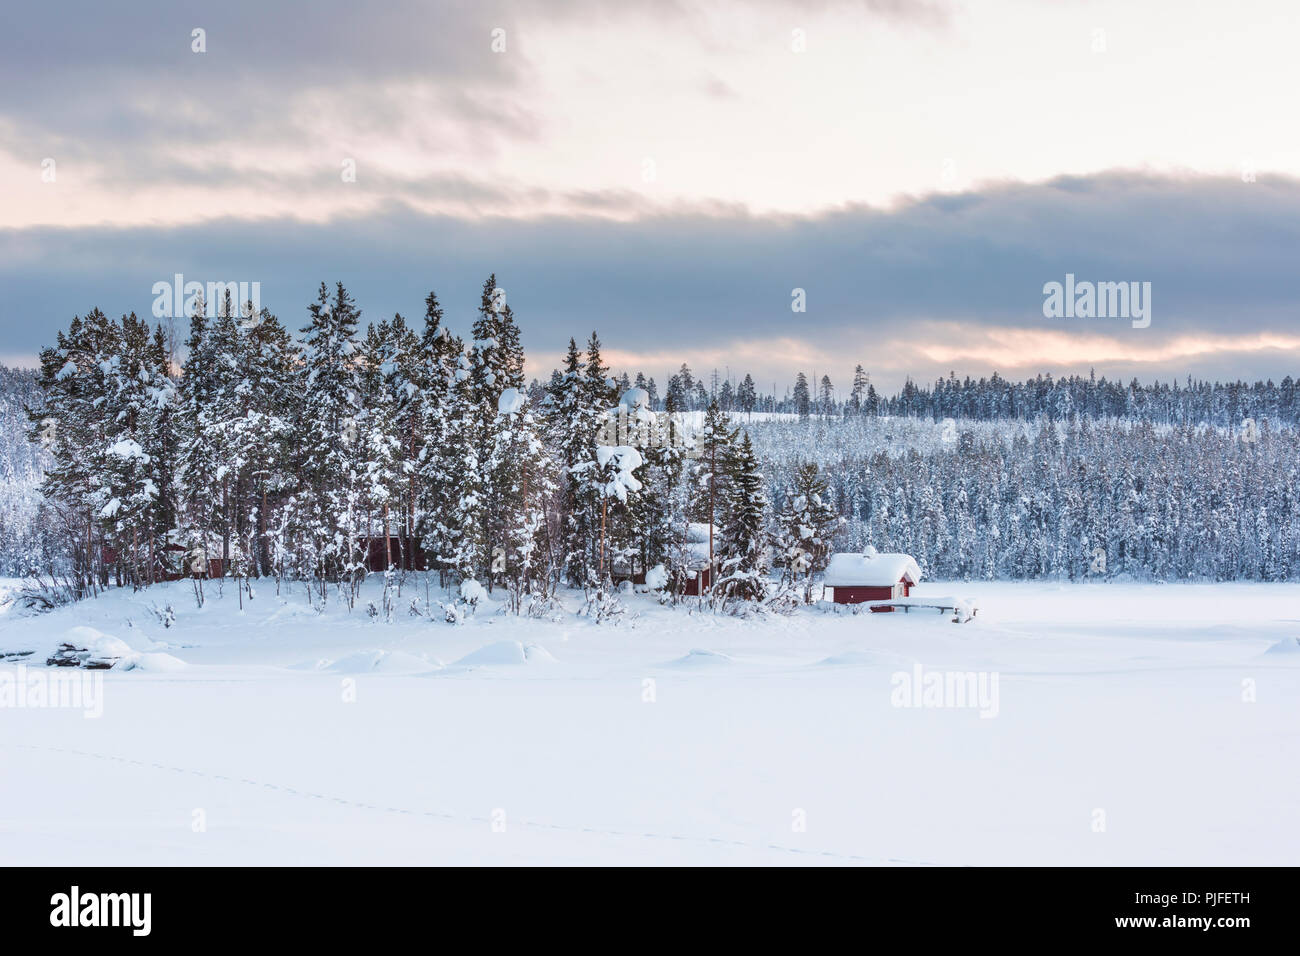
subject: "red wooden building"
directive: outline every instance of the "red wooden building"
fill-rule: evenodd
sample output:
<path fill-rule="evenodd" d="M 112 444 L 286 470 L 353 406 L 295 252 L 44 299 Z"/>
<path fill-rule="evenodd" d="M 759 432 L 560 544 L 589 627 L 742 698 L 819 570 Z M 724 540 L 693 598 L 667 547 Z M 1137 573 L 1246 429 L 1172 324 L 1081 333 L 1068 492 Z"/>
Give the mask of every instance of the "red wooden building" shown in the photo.
<path fill-rule="evenodd" d="M 838 553 L 831 556 L 824 578 L 825 596 L 838 604 L 854 604 L 878 600 L 887 600 L 910 596 L 910 589 L 920 581 L 921 571 L 912 556 L 900 553 L 880 553 L 869 547 L 865 553 Z M 891 611 L 893 608 L 873 608 L 872 610 Z"/>

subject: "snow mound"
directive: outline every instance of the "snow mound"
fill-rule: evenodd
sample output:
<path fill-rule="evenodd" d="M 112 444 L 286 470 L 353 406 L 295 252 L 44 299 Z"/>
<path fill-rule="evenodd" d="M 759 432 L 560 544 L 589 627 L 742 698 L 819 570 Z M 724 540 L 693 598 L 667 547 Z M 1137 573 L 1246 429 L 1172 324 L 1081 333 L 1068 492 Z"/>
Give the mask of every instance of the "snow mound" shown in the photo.
<path fill-rule="evenodd" d="M 86 649 L 95 658 L 130 658 L 135 656 L 135 652 L 122 640 L 88 626 L 76 626 L 67 631 L 67 642 Z"/>
<path fill-rule="evenodd" d="M 529 663 L 553 663 L 557 660 L 543 647 L 535 643 L 530 643 L 525 645 L 525 652 L 526 658 Z"/>
<path fill-rule="evenodd" d="M 868 650 L 852 650 L 844 653 L 827 657 L 817 662 L 814 666 L 823 667 L 860 667 L 890 665 L 896 665 L 898 661 L 897 656 Z"/>
<path fill-rule="evenodd" d="M 138 670 L 152 672 L 173 672 L 188 668 L 188 664 L 175 656 L 158 651 L 141 652 L 134 650 L 121 639 L 88 626 L 79 626 L 69 629 L 64 642 L 71 647 L 84 648 L 84 666 L 95 666 L 99 662 L 107 663 L 117 671 Z"/>
<path fill-rule="evenodd" d="M 651 590 L 661 590 L 668 585 L 668 575 L 662 563 L 657 565 L 646 573 L 645 580 L 646 587 Z"/>
<path fill-rule="evenodd" d="M 531 663 L 555 662 L 555 658 L 544 648 L 539 645 L 532 643 L 526 645 L 516 640 L 504 640 L 489 644 L 457 660 L 454 666 L 465 667 L 498 666 L 516 666 Z"/>
<path fill-rule="evenodd" d="M 399 651 L 390 651 L 378 649 L 356 651 L 337 660 L 320 662 L 318 669 L 347 674 L 372 673 L 413 673 L 437 669 L 438 665 L 418 656 Z"/>
<path fill-rule="evenodd" d="M 687 655 L 669 662 L 664 666 L 674 668 L 692 668 L 725 666 L 734 663 L 734 659 L 727 655 L 717 652 L 704 649 L 691 649 Z"/>
<path fill-rule="evenodd" d="M 275 622 L 288 618 L 318 618 L 322 614 L 318 609 L 306 603 L 282 601 L 280 606 L 265 619 L 267 623 Z"/>
<path fill-rule="evenodd" d="M 1283 655 L 1300 654 L 1300 638 L 1288 637 L 1276 643 L 1263 652 L 1261 656 L 1268 655 Z"/>
<path fill-rule="evenodd" d="M 121 669 L 163 673 L 183 670 L 190 665 L 170 654 L 158 652 L 136 654 L 130 659 L 123 662 Z"/>

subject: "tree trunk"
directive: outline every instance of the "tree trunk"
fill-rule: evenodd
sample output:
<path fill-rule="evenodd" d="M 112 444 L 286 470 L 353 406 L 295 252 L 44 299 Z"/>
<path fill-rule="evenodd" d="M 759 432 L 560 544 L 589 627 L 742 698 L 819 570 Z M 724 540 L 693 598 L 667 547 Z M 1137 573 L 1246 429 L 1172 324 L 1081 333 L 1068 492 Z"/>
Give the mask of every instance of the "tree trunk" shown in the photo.
<path fill-rule="evenodd" d="M 392 566 L 391 539 L 389 529 L 389 506 L 386 502 L 383 507 L 383 516 L 382 523 L 385 547 L 385 574 Z"/>
<path fill-rule="evenodd" d="M 267 575 L 271 574 L 270 561 L 271 553 L 267 522 L 267 509 L 268 495 L 264 485 L 261 497 L 261 508 L 259 514 L 259 520 L 261 544 L 261 566 L 260 575 Z"/>
<path fill-rule="evenodd" d="M 601 519 L 600 552 L 599 553 L 599 574 L 601 587 L 603 586 L 604 576 L 605 541 L 606 531 L 606 519 L 608 500 L 602 498 Z"/>

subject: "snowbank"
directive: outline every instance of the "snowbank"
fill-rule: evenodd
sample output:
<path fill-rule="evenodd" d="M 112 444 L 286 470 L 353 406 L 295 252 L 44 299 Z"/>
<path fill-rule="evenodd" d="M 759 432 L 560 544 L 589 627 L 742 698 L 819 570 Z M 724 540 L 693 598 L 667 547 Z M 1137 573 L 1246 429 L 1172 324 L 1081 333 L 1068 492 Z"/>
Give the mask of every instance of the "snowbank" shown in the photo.
<path fill-rule="evenodd" d="M 489 644 L 457 660 L 453 667 L 516 666 L 532 663 L 541 663 L 552 662 L 556 659 L 544 648 L 534 643 L 525 644 L 516 640 L 505 640 Z"/>
<path fill-rule="evenodd" d="M 77 626 L 68 630 L 61 644 L 85 650 L 85 662 L 111 663 L 111 669 L 118 671 L 139 670 L 153 672 L 174 672 L 184 669 L 189 665 L 175 656 L 161 652 L 143 652 L 132 649 L 125 641 L 89 626 Z"/>
<path fill-rule="evenodd" d="M 371 649 L 358 651 L 333 661 L 322 661 L 315 665 L 317 669 L 346 674 L 375 673 L 417 673 L 440 668 L 442 663 L 433 662 L 418 656 L 399 651 L 391 651 L 379 649 Z"/>
<path fill-rule="evenodd" d="M 1276 643 L 1263 652 L 1261 656 L 1290 655 L 1295 655 L 1300 654 L 1300 638 L 1288 637 Z"/>
<path fill-rule="evenodd" d="M 693 649 L 686 655 L 660 666 L 676 669 L 686 668 L 717 667 L 730 665 L 735 662 L 730 656 L 717 652 L 705 649 Z"/>

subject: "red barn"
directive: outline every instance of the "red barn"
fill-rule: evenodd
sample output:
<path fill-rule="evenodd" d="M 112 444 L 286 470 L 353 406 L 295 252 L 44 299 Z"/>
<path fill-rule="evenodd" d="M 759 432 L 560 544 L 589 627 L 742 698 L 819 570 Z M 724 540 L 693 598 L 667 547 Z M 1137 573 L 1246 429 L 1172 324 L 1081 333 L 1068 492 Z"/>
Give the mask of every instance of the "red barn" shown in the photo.
<path fill-rule="evenodd" d="M 921 575 L 919 567 L 911 555 L 899 553 L 880 553 L 869 547 L 865 553 L 838 553 L 831 556 L 823 581 L 827 597 L 835 603 L 854 604 L 877 600 L 887 600 L 909 596 L 911 588 L 919 582 Z M 879 608 L 874 610 L 889 611 L 893 608 Z"/>

